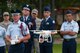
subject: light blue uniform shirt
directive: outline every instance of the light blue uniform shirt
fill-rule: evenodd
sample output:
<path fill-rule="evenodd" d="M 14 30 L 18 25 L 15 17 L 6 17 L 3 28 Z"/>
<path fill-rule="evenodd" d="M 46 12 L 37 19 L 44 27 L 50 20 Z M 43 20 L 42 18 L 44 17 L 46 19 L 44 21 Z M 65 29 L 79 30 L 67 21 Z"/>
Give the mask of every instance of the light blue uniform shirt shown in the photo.
<path fill-rule="evenodd" d="M 6 35 L 10 36 L 13 41 L 16 37 L 17 34 L 18 38 L 23 38 L 23 36 L 20 28 L 21 22 L 23 26 L 23 34 L 25 35 L 29 34 L 29 30 L 27 26 L 23 21 L 22 23 L 19 19 L 18 23 L 14 23 L 14 22 L 11 24 L 9 26 L 7 30 Z"/>
<path fill-rule="evenodd" d="M 73 20 L 70 22 L 67 21 L 63 23 L 60 30 L 63 31 L 72 31 L 78 33 L 79 27 L 77 22 Z M 67 35 L 63 35 L 63 38 L 66 39 L 76 38 L 77 36 L 77 34 L 73 36 Z"/>
<path fill-rule="evenodd" d="M 3 46 L 5 46 L 5 42 L 4 37 L 5 37 L 6 29 L 0 26 L 0 47 Z"/>

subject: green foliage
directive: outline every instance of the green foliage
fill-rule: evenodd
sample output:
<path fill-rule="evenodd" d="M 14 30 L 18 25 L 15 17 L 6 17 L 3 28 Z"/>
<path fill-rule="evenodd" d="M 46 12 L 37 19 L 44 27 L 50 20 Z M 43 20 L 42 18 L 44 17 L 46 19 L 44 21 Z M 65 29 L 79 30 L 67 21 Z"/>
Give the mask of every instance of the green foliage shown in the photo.
<path fill-rule="evenodd" d="M 56 0 L 55 3 L 56 7 L 67 8 L 65 7 L 75 6 L 79 6 L 80 4 L 80 0 Z"/>
<path fill-rule="evenodd" d="M 62 53 L 62 44 L 54 44 L 53 47 L 53 53 Z M 80 53 L 80 44 L 77 44 L 77 53 Z"/>
<path fill-rule="evenodd" d="M 52 3 L 55 3 L 55 6 L 59 8 L 60 7 L 60 8 L 65 8 L 70 6 L 79 6 L 80 5 L 80 0 L 55 0 L 55 2 Z M 26 3 L 26 4 L 29 4 L 32 5 L 32 7 L 38 7 L 39 8 L 39 0 L 10 0 L 13 4 L 16 4 L 16 7 L 15 8 L 19 8 L 20 10 L 22 4 L 25 4 Z M 7 4 L 7 0 L 0 0 L 0 3 L 1 5 L 0 5 L 0 8 L 4 9 L 5 10 L 5 8 L 7 8 L 7 5 L 6 4 Z M 51 4 L 52 0 L 42 0 L 42 6 L 48 5 L 48 4 Z M 2 4 L 1 3 L 2 3 Z M 13 6 L 13 5 L 12 6 Z M 13 8 L 12 9 L 13 9 Z"/>

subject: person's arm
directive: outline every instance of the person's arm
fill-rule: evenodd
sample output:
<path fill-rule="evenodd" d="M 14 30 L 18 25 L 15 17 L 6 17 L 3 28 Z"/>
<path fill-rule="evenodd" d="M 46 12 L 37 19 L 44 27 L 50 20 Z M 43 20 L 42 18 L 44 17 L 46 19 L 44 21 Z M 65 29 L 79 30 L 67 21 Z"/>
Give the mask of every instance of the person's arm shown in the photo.
<path fill-rule="evenodd" d="M 74 25 L 73 31 L 61 31 L 59 32 L 63 35 L 68 35 L 73 36 L 77 34 L 78 33 L 79 27 L 77 23 Z"/>
<path fill-rule="evenodd" d="M 65 23 L 63 23 L 60 30 L 60 34 L 63 36 L 64 35 L 68 35 L 69 31 L 65 31 L 64 28 Z"/>
<path fill-rule="evenodd" d="M 50 24 L 51 28 L 50 26 L 50 30 L 55 30 L 56 26 L 55 25 L 55 21 L 53 19 L 52 22 Z"/>
<path fill-rule="evenodd" d="M 69 33 L 69 31 L 60 31 L 60 34 L 64 35 L 68 35 Z"/>
<path fill-rule="evenodd" d="M 79 30 L 79 28 L 78 23 L 75 23 L 74 27 L 73 25 L 73 31 L 69 31 L 69 35 L 73 36 L 77 34 Z"/>
<path fill-rule="evenodd" d="M 10 31 L 10 26 L 8 26 L 5 36 L 5 39 L 9 42 L 11 42 Z"/>
<path fill-rule="evenodd" d="M 36 23 L 34 18 L 32 21 L 33 25 L 32 26 L 33 30 L 36 30 Z"/>
<path fill-rule="evenodd" d="M 68 35 L 69 34 L 71 36 L 73 36 L 77 34 L 77 32 L 69 31 Z"/>
<path fill-rule="evenodd" d="M 8 35 L 5 37 L 8 42 L 11 42 L 11 39 L 9 35 Z"/>
<path fill-rule="evenodd" d="M 26 36 L 20 39 L 19 39 L 18 43 L 23 42 L 30 39 L 30 34 L 27 34 Z"/>
<path fill-rule="evenodd" d="M 19 39 L 19 42 L 23 42 L 30 39 L 30 35 L 28 27 L 25 23 L 23 23 L 24 31 L 25 36 L 23 38 Z"/>
<path fill-rule="evenodd" d="M 68 35 L 73 36 L 77 34 L 77 32 L 69 31 L 61 31 L 60 33 L 63 35 Z"/>

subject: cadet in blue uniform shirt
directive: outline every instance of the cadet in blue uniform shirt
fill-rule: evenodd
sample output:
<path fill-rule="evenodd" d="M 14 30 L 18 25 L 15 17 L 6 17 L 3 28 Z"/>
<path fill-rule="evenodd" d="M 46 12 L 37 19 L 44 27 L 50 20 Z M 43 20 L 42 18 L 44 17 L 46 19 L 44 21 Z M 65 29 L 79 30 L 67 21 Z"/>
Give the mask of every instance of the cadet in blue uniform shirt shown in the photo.
<path fill-rule="evenodd" d="M 23 42 L 28 41 L 26 40 L 30 39 L 30 36 L 29 31 L 27 25 L 23 22 L 22 22 L 19 20 L 20 16 L 20 11 L 19 10 L 15 10 L 15 12 L 13 9 L 12 13 L 13 23 L 9 25 L 9 26 L 6 33 L 6 38 L 11 44 L 9 48 L 9 49 L 8 53 L 24 53 L 24 46 Z M 25 34 L 25 38 L 24 36 Z"/>
<path fill-rule="evenodd" d="M 40 28 L 40 30 L 54 30 L 55 26 L 55 21 L 51 18 L 53 17 L 50 17 L 51 12 L 50 11 L 50 7 L 46 6 L 44 9 L 43 15 L 44 13 L 44 18 L 41 23 Z M 49 43 L 45 41 L 42 43 L 40 43 L 40 53 L 54 53 L 52 52 L 53 50 L 52 51 L 53 46 L 53 41 Z M 52 37 L 51 36 L 51 38 L 52 38 Z"/>
<path fill-rule="evenodd" d="M 66 13 L 66 21 L 64 22 L 63 23 L 61 27 L 61 32 L 60 32 L 63 36 L 63 40 L 64 38 L 63 42 L 62 53 L 76 53 L 76 44 L 77 46 L 75 38 L 76 39 L 77 38 L 77 34 L 79 29 L 78 23 L 77 22 L 73 20 L 73 12 L 69 10 L 67 10 Z"/>
<path fill-rule="evenodd" d="M 5 46 L 6 46 L 5 41 L 4 37 L 5 38 L 6 29 L 0 26 L 0 53 L 6 53 Z"/>
<path fill-rule="evenodd" d="M 22 21 L 26 23 L 26 25 L 28 25 L 29 30 L 35 30 L 36 28 L 36 24 L 34 19 L 32 19 L 32 17 L 30 15 L 31 7 L 29 5 L 25 4 L 24 6 L 23 4 L 22 11 L 23 16 L 19 19 Z M 25 53 L 31 53 L 33 42 L 33 32 L 30 32 L 31 37 L 29 41 L 25 43 L 24 43 L 26 47 L 25 48 Z"/>

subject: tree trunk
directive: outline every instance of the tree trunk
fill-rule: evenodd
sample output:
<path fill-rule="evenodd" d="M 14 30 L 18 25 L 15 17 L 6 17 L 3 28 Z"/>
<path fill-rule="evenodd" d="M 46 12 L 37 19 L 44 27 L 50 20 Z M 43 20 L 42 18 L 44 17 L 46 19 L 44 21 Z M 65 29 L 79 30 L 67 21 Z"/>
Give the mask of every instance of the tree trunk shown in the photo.
<path fill-rule="evenodd" d="M 42 18 L 42 0 L 39 0 L 39 17 Z"/>

